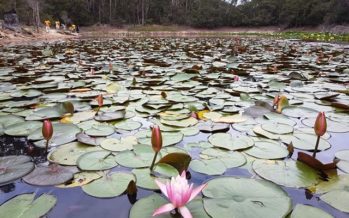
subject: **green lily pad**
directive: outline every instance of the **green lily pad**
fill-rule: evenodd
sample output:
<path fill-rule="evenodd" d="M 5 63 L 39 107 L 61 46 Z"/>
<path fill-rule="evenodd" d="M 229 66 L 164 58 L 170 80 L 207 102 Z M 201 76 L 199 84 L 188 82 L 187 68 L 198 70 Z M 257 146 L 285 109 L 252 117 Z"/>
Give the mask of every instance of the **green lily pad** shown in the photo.
<path fill-rule="evenodd" d="M 286 157 L 290 154 L 289 153 L 286 147 L 274 141 L 270 140 L 267 140 L 263 141 L 256 141 L 253 147 L 244 151 L 247 154 L 256 158 L 263 159 L 271 159 L 269 160 L 276 159 L 281 159 Z"/>
<path fill-rule="evenodd" d="M 128 186 L 131 181 L 136 181 L 136 179 L 134 175 L 130 173 L 122 172 L 115 172 L 103 176 L 103 177 L 83 186 L 82 189 L 85 193 L 91 196 L 99 198 L 110 198 L 118 196 L 124 193 L 126 190 Z"/>
<path fill-rule="evenodd" d="M 253 163 L 253 170 L 260 176 L 265 179 L 273 182 L 280 185 L 288 187 L 299 188 L 306 188 L 315 185 L 319 180 L 319 173 L 308 166 L 298 161 L 286 160 L 288 161 L 275 161 L 255 160 Z"/>
<path fill-rule="evenodd" d="M 244 155 L 239 152 L 226 151 L 218 148 L 209 148 L 204 150 L 200 153 L 200 157 L 203 159 L 207 160 L 216 158 L 223 162 L 226 168 L 232 168 L 241 166 L 245 164 L 246 162 Z"/>
<path fill-rule="evenodd" d="M 183 137 L 183 134 L 179 132 L 163 132 L 162 135 L 163 143 L 163 147 L 174 145 L 182 141 Z M 151 135 L 147 135 L 147 137 L 145 138 L 140 138 L 138 139 L 139 143 L 149 145 L 151 145 Z"/>
<path fill-rule="evenodd" d="M 103 137 L 92 137 L 88 135 L 83 133 L 84 132 L 81 132 L 76 135 L 77 140 L 81 143 L 88 145 L 95 146 L 99 146 L 104 139 L 105 141 L 105 138 Z"/>
<path fill-rule="evenodd" d="M 42 127 L 42 123 L 38 121 L 28 121 L 20 123 L 19 123 L 8 126 L 5 130 L 5 134 L 12 136 L 27 136 L 34 132 L 36 130 Z"/>
<path fill-rule="evenodd" d="M 151 163 L 154 156 L 154 151 L 153 151 L 151 146 L 147 145 L 139 144 L 132 147 L 135 148 L 131 151 L 124 151 L 117 154 L 116 155 L 116 161 L 121 165 L 125 167 L 134 168 L 139 168 L 148 167 L 152 164 Z M 157 161 L 161 158 L 159 154 Z"/>
<path fill-rule="evenodd" d="M 155 182 L 155 179 L 159 179 L 160 181 L 165 182 L 168 180 L 164 178 L 159 178 L 152 175 L 149 168 L 143 168 L 141 169 L 133 169 L 132 172 L 136 177 L 137 178 L 137 182 L 136 184 L 137 186 L 145 189 L 154 190 L 159 190 L 159 188 Z M 154 169 L 155 172 L 157 167 L 157 166 L 155 166 Z M 176 169 L 174 172 L 178 173 Z"/>
<path fill-rule="evenodd" d="M 312 206 L 300 204 L 297 204 L 293 210 L 290 216 L 290 218 L 301 218 L 305 217 L 310 218 L 332 218 L 333 216 L 322 210 L 318 208 Z"/>
<path fill-rule="evenodd" d="M 327 126 L 327 131 L 332 132 L 338 133 L 342 133 L 349 132 L 349 124 L 345 122 L 341 122 L 333 121 L 329 119 L 326 120 Z M 307 126 L 313 128 L 315 123 L 316 118 L 307 118 L 302 120 L 302 123 Z"/>
<path fill-rule="evenodd" d="M 125 111 L 117 111 L 115 112 L 99 112 L 98 115 L 96 115 L 94 119 L 97 121 L 103 122 L 114 121 L 121 120 L 125 118 Z"/>
<path fill-rule="evenodd" d="M 77 159 L 82 155 L 88 152 L 100 150 L 102 150 L 98 147 L 93 147 L 77 142 L 74 142 L 59 146 L 58 148 L 52 151 L 48 154 L 48 160 L 51 162 L 63 165 L 73 166 L 77 165 Z"/>
<path fill-rule="evenodd" d="M 126 121 L 121 121 L 117 123 L 114 125 L 116 129 L 124 130 L 129 131 L 135 130 L 140 128 L 142 125 L 141 123 L 136 121 L 130 120 L 124 120 Z"/>
<path fill-rule="evenodd" d="M 0 157 L 0 186 L 7 184 L 26 175 L 31 172 L 34 168 L 34 164 L 31 159 L 31 158 L 27 156 L 22 155 L 20 156 L 10 156 Z"/>
<path fill-rule="evenodd" d="M 170 202 L 158 194 L 154 194 L 149 196 L 148 196 L 139 200 L 135 203 L 131 209 L 130 213 L 129 218 L 138 218 L 151 217 L 155 210 L 164 205 Z M 208 216 L 203 207 L 202 199 L 200 198 L 196 198 L 190 202 L 186 205 L 193 217 L 202 218 L 208 218 L 211 216 Z M 157 216 L 159 218 L 173 218 L 173 214 L 172 216 L 170 212 L 169 213 L 165 213 Z"/>
<path fill-rule="evenodd" d="M 53 124 L 53 133 L 52 137 L 49 142 L 49 146 L 52 147 L 61 145 L 72 142 L 72 141 L 76 140 L 76 135 L 81 132 L 80 128 L 73 124 L 69 124 L 55 123 L 57 124 Z M 34 143 L 36 147 L 44 148 L 46 145 L 46 140 L 44 140 L 42 135 L 42 131 L 41 129 L 37 129 L 37 130 L 28 136 L 28 139 L 33 140 L 41 140 Z"/>
<path fill-rule="evenodd" d="M 98 125 L 94 125 L 89 129 L 86 130 L 85 133 L 86 134 L 93 137 L 101 137 L 108 136 L 114 133 L 115 131 L 114 127 L 109 125 L 104 124 L 100 124 Z"/>
<path fill-rule="evenodd" d="M 283 108 L 282 113 L 283 114 L 287 116 L 296 118 L 309 117 L 316 117 L 318 113 L 318 111 L 307 107 L 292 106 L 288 106 L 288 107 Z"/>
<path fill-rule="evenodd" d="M 82 170 L 90 170 L 94 171 L 103 170 L 107 170 L 112 168 L 118 165 L 118 163 L 116 162 L 114 154 L 108 151 L 93 151 L 84 154 L 79 157 L 77 161 L 77 166 Z"/>
<path fill-rule="evenodd" d="M 244 178 L 230 177 L 222 177 L 213 179 L 208 182 L 206 187 L 203 191 L 204 199 L 203 197 L 205 211 L 211 216 L 215 218 L 222 217 L 223 214 L 229 214 L 234 213 L 234 218 L 243 218 L 247 217 L 251 218 L 268 217 L 285 217 L 291 210 L 292 202 L 285 191 L 275 184 L 268 181 Z"/>
<path fill-rule="evenodd" d="M 59 165 L 51 165 L 47 167 L 45 166 L 37 167 L 29 174 L 22 178 L 27 183 L 32 185 L 43 186 L 47 186 L 58 185 L 66 182 L 72 179 L 75 172 L 70 168 L 61 166 Z"/>
<path fill-rule="evenodd" d="M 120 139 L 112 138 L 110 138 L 106 139 L 101 142 L 101 147 L 105 149 L 110 151 L 117 152 L 129 150 L 133 150 L 133 146 L 137 144 L 138 144 L 137 138 L 133 136 L 128 136 Z"/>
<path fill-rule="evenodd" d="M 316 144 L 317 136 L 314 134 L 299 133 L 295 133 L 292 135 L 286 135 L 280 136 L 281 139 L 283 143 L 288 144 L 292 143 L 295 148 L 303 150 L 312 151 L 315 149 L 315 142 Z M 319 144 L 318 151 L 320 151 L 328 149 L 331 147 L 331 144 L 327 141 L 322 138 L 321 137 Z"/>
<path fill-rule="evenodd" d="M 349 203 L 348 205 L 349 197 L 349 188 L 347 185 L 347 187 L 341 190 L 334 190 L 327 193 L 321 196 L 320 195 L 320 199 L 338 210 L 342 211 L 343 212 L 349 213 Z"/>
<path fill-rule="evenodd" d="M 43 194 L 39 197 L 35 199 L 35 193 L 31 194 L 22 194 L 17 196 L 7 201 L 0 206 L 0 213 L 2 217 L 7 218 L 35 218 L 44 217 L 55 205 L 57 201 L 56 197 L 52 195 L 47 194 Z"/>
<path fill-rule="evenodd" d="M 233 137 L 228 133 L 217 133 L 212 135 L 208 138 L 208 139 L 210 143 L 216 147 L 224 148 L 230 150 L 239 150 L 248 148 L 253 146 L 254 145 L 254 141 L 249 137 L 242 135 L 235 136 Z"/>
<path fill-rule="evenodd" d="M 162 119 L 159 121 L 163 124 L 171 126 L 180 127 L 182 128 L 187 127 L 193 126 L 197 124 L 198 122 L 198 120 L 192 117 L 190 117 L 185 119 L 179 120 L 168 120 Z"/>
<path fill-rule="evenodd" d="M 192 160 L 190 164 L 190 168 L 194 171 L 200 173 L 213 176 L 214 175 L 221 175 L 225 173 L 226 169 L 227 169 L 225 165 L 221 160 L 217 159 L 209 159 L 207 160 Z"/>
<path fill-rule="evenodd" d="M 269 123 L 262 124 L 261 127 L 263 129 L 266 131 L 276 134 L 288 134 L 293 132 L 293 127 L 287 124 L 278 123 L 274 122 L 267 122 Z"/>

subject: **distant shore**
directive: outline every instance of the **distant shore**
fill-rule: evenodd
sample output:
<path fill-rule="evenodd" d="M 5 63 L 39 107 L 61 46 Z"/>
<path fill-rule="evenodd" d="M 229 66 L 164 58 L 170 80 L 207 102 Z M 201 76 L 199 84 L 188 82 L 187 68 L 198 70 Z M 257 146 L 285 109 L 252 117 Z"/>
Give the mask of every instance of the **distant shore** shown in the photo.
<path fill-rule="evenodd" d="M 106 26 L 102 26 L 80 27 L 80 33 L 74 33 L 52 30 L 47 34 L 42 28 L 38 33 L 31 27 L 24 27 L 25 32 L 18 33 L 8 30 L 4 30 L 0 29 L 0 46 L 8 45 L 25 44 L 37 42 L 51 42 L 65 40 L 96 38 L 118 38 L 141 37 L 219 37 L 250 36 L 279 36 L 285 38 L 308 39 L 307 35 L 312 36 L 316 33 L 322 34 L 325 30 L 319 27 L 315 28 L 299 28 L 287 29 L 285 30 L 278 27 L 245 27 L 229 28 L 203 29 L 181 26 L 168 26 L 151 25 L 147 26 L 129 26 L 121 28 Z M 339 26 L 331 28 L 338 32 L 342 31 L 348 34 L 339 34 L 340 38 L 337 41 L 349 42 L 349 30 L 348 26 L 338 27 Z M 328 38 L 321 38 L 322 36 L 317 36 L 320 40 L 327 41 L 338 35 L 338 34 L 333 34 L 335 35 L 325 36 Z M 314 39 L 317 39 L 315 35 Z"/>

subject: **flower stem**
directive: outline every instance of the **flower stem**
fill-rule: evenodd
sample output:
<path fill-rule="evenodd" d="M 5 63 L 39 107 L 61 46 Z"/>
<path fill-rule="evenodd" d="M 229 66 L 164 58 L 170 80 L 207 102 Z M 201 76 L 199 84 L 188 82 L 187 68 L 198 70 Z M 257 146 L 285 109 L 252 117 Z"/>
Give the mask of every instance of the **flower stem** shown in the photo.
<path fill-rule="evenodd" d="M 313 156 L 315 159 L 316 155 L 318 148 L 320 140 L 320 136 L 318 136 L 317 139 L 315 149 L 313 153 Z"/>
<path fill-rule="evenodd" d="M 49 140 L 46 140 L 45 152 L 47 155 L 48 151 Z"/>
<path fill-rule="evenodd" d="M 158 152 L 155 152 L 155 153 L 152 163 L 150 167 L 150 171 L 152 172 L 154 167 L 155 162 L 158 154 Z"/>

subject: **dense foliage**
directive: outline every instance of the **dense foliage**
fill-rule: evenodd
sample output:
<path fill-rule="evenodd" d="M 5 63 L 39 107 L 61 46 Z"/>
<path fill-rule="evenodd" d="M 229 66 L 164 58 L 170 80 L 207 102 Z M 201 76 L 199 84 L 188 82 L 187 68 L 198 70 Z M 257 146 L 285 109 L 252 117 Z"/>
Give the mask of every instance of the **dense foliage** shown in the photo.
<path fill-rule="evenodd" d="M 67 23 L 73 22 L 82 25 L 89 25 L 98 23 L 105 24 L 119 25 L 130 24 L 161 24 L 165 25 L 170 24 L 187 25 L 199 27 L 248 26 L 259 26 L 278 25 L 284 27 L 291 27 L 339 24 L 349 23 L 349 0 L 239 0 L 139 0 L 14 0 L 10 1 L 6 0 L 0 0 L 0 16 L 7 11 L 14 8 L 19 12 L 20 20 L 24 23 L 35 23 L 36 6 L 40 7 L 40 19 L 43 20 L 47 18 L 60 20 Z"/>

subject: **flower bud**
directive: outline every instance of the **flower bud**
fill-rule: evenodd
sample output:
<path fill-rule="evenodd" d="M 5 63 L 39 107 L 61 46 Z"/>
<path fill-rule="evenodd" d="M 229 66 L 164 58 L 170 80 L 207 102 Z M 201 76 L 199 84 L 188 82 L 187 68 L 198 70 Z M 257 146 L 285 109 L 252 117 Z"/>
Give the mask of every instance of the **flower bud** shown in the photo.
<path fill-rule="evenodd" d="M 53 133 L 53 129 L 52 124 L 50 121 L 51 120 L 45 120 L 43 123 L 42 130 L 42 134 L 45 140 L 48 141 L 52 138 Z"/>
<path fill-rule="evenodd" d="M 326 132 L 327 126 L 326 117 L 324 112 L 319 112 L 318 116 L 317 117 L 314 125 L 314 129 L 317 136 L 323 136 Z"/>
<path fill-rule="evenodd" d="M 96 99 L 99 107 L 102 107 L 103 105 L 103 96 L 100 94 Z"/>
<path fill-rule="evenodd" d="M 152 129 L 152 133 L 151 137 L 152 147 L 155 152 L 159 152 L 161 150 L 162 146 L 162 138 L 161 131 L 159 127 L 160 126 L 154 126 Z"/>

